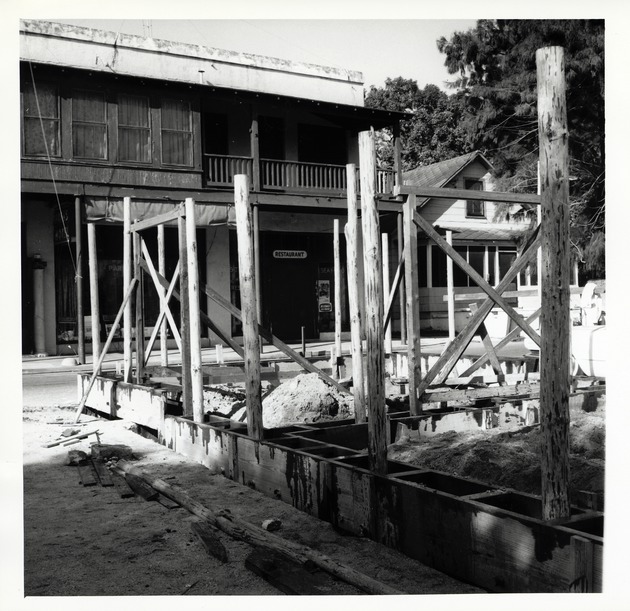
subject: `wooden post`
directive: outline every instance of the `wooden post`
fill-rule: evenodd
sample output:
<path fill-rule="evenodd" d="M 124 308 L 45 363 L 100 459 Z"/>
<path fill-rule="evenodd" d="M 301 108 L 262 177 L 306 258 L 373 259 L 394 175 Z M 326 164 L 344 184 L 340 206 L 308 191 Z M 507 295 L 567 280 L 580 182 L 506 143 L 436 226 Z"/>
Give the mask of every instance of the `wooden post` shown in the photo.
<path fill-rule="evenodd" d="M 381 237 L 382 241 L 382 250 L 383 296 L 384 309 L 387 305 L 390 289 L 389 256 L 389 242 L 387 233 L 382 233 Z M 385 327 L 384 348 L 386 355 L 391 355 L 392 349 L 391 316 Z"/>
<path fill-rule="evenodd" d="M 262 289 L 260 261 L 260 240 L 259 217 L 259 209 L 258 205 L 253 205 L 253 228 L 254 250 L 255 275 L 256 283 L 256 299 L 258 323 L 262 325 L 262 297 L 261 293 Z"/>
<path fill-rule="evenodd" d="M 158 258 L 158 270 L 160 274 L 165 277 L 166 275 L 165 239 L 165 228 L 163 224 L 159 224 L 157 228 Z M 160 325 L 160 361 L 162 367 L 168 367 L 167 326 L 166 317 L 162 317 L 162 321 Z M 162 297 L 166 297 L 166 289 L 160 285 L 157 289 L 160 293 Z"/>
<path fill-rule="evenodd" d="M 190 346 L 192 399 L 193 420 L 197 422 L 203 422 L 203 380 L 201 346 L 201 335 L 199 289 L 199 279 L 195 213 L 195 203 L 193 198 L 186 198 L 185 202 L 188 279 L 189 327 Z"/>
<path fill-rule="evenodd" d="M 396 186 L 402 186 L 403 182 L 402 177 L 402 148 L 400 124 L 397 120 L 393 126 L 393 151 L 394 153 L 393 158 L 395 174 L 395 182 Z"/>
<path fill-rule="evenodd" d="M 97 369 L 97 365 L 101 350 L 101 344 L 100 335 L 101 331 L 100 324 L 100 312 L 98 274 L 98 262 L 95 227 L 95 223 L 88 223 L 87 227 L 88 243 L 88 256 L 90 287 L 90 299 L 92 326 L 92 347 L 93 371 L 100 373 Z"/>
<path fill-rule="evenodd" d="M 364 256 L 366 331 L 367 340 L 366 383 L 366 399 L 368 419 L 368 451 L 370 468 L 376 473 L 387 474 L 387 456 L 388 434 L 386 423 L 384 355 L 383 346 L 383 309 L 380 243 L 379 236 L 380 232 L 379 217 L 375 196 L 376 178 L 376 164 L 374 130 L 359 132 L 359 143 L 362 219 Z"/>
<path fill-rule="evenodd" d="M 422 414 L 422 408 L 418 395 L 418 386 L 421 380 L 420 343 L 420 314 L 419 283 L 417 269 L 418 260 L 417 253 L 417 229 L 413 221 L 416 204 L 416 195 L 409 195 L 403 208 L 404 216 L 404 237 L 406 305 L 407 329 L 407 347 L 409 394 L 410 415 L 417 415 Z"/>
<path fill-rule="evenodd" d="M 77 315 L 77 324 L 78 360 L 80 364 L 85 364 L 85 339 L 84 316 L 83 283 L 82 224 L 83 219 L 81 196 L 75 196 L 75 248 L 76 270 L 76 293 Z"/>
<path fill-rule="evenodd" d="M 362 340 L 361 316 L 359 291 L 360 279 L 359 256 L 357 242 L 358 227 L 356 173 L 356 166 L 352 164 L 346 164 L 347 180 L 348 220 L 346 227 L 346 244 L 348 291 L 350 315 L 353 388 L 355 420 L 358 424 L 366 421 L 365 393 Z"/>
<path fill-rule="evenodd" d="M 447 293 L 448 299 L 447 303 L 448 311 L 448 320 L 449 340 L 452 341 L 455 337 L 455 310 L 454 287 L 453 260 L 447 256 Z M 452 230 L 446 230 L 446 240 L 449 245 L 452 246 Z"/>
<path fill-rule="evenodd" d="M 131 197 L 125 197 L 123 201 L 123 218 L 124 222 L 123 227 L 123 291 L 126 295 L 131 283 L 132 275 L 131 222 Z M 125 382 L 131 382 L 132 374 L 132 301 L 128 300 L 125 307 L 123 317 L 123 378 Z"/>
<path fill-rule="evenodd" d="M 537 264 L 537 277 L 538 297 L 540 303 L 542 300 L 542 282 L 541 278 L 542 270 L 542 249 L 540 247 L 538 250 L 536 266 Z M 541 193 L 540 178 L 540 160 L 537 163 L 537 194 L 540 195 Z M 540 227 L 542 219 L 542 206 L 537 206 L 536 210 L 537 214 L 537 223 Z"/>
<path fill-rule="evenodd" d="M 341 322 L 341 271 L 340 248 L 339 223 L 339 219 L 334 219 L 333 226 L 333 247 L 334 269 L 334 294 L 335 308 L 334 312 L 335 322 L 335 357 L 333 365 L 333 377 L 339 377 L 339 370 L 342 353 Z"/>
<path fill-rule="evenodd" d="M 133 232 L 133 239 L 134 263 L 134 276 L 138 281 L 138 286 L 135 297 L 136 355 L 136 373 L 135 378 L 137 384 L 142 384 L 144 376 L 144 308 L 143 299 L 144 295 L 143 288 L 143 276 L 140 261 L 142 255 L 141 246 L 141 237 L 139 232 Z"/>
<path fill-rule="evenodd" d="M 258 333 L 255 266 L 254 261 L 252 231 L 252 215 L 249 200 L 249 187 L 247 175 L 234 175 L 235 206 L 237 229 L 239 274 L 245 359 L 244 357 L 246 385 L 246 407 L 248 432 L 249 436 L 255 439 L 262 439 L 264 434 L 262 412 L 260 373 L 260 355 Z"/>
<path fill-rule="evenodd" d="M 536 51 L 538 92 L 538 113 L 541 185 L 542 235 L 542 294 L 540 367 L 541 371 L 540 392 L 542 451 L 541 463 L 543 519 L 548 521 L 570 516 L 569 493 L 569 419 L 570 367 L 570 300 L 569 201 L 568 168 L 568 136 L 564 71 L 564 50 L 560 47 L 546 47 Z"/>
<path fill-rule="evenodd" d="M 257 111 L 253 110 L 252 114 L 250 134 L 250 145 L 252 160 L 252 190 L 256 192 L 260 191 L 261 184 L 260 179 L 260 164 L 259 141 L 259 123 Z"/>
<path fill-rule="evenodd" d="M 405 281 L 404 276 L 401 279 L 401 283 L 399 292 L 400 310 L 400 334 L 401 344 L 406 345 L 407 341 L 406 310 L 405 305 Z M 399 213 L 397 217 L 398 254 L 399 261 L 402 259 L 404 246 L 403 219 L 402 213 Z"/>
<path fill-rule="evenodd" d="M 192 402 L 192 387 L 190 342 L 189 299 L 188 294 L 189 290 L 186 224 L 186 219 L 181 213 L 178 219 L 178 247 L 179 251 L 180 287 L 180 328 L 182 348 L 181 353 L 182 379 L 182 394 L 183 410 L 184 416 L 193 417 Z"/>

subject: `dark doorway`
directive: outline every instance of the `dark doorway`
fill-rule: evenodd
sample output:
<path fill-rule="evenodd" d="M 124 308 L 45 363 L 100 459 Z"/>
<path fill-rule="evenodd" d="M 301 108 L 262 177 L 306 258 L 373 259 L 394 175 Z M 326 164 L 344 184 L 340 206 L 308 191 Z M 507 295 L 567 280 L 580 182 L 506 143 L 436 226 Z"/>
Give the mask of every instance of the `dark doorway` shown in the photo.
<path fill-rule="evenodd" d="M 347 161 L 347 148 L 346 133 L 343 129 L 334 127 L 317 125 L 299 124 L 298 129 L 298 161 L 337 165 L 344 165 Z"/>

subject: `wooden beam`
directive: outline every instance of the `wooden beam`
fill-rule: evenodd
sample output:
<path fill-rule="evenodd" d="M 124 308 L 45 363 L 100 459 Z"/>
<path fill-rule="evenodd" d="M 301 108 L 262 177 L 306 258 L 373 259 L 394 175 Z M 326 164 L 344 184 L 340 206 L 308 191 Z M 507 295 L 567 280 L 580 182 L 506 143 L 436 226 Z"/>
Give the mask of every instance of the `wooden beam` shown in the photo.
<path fill-rule="evenodd" d="M 82 239 L 83 209 L 82 198 L 78 195 L 75 199 L 75 255 L 76 267 L 75 271 L 76 293 L 77 323 L 77 328 L 78 358 L 79 364 L 85 364 L 85 336 L 84 313 L 83 284 L 83 248 Z"/>
<path fill-rule="evenodd" d="M 347 185 L 348 219 L 345 230 L 346 240 L 347 271 L 351 332 L 351 344 L 354 408 L 355 414 L 355 422 L 360 423 L 366 422 L 365 389 L 363 359 L 361 313 L 360 308 L 359 286 L 361 286 L 358 245 L 358 231 L 359 227 L 357 209 L 356 166 L 352 164 L 346 164 Z"/>
<path fill-rule="evenodd" d="M 383 303 L 382 264 L 379 235 L 379 216 L 375 198 L 376 186 L 376 159 L 374 130 L 359 132 L 360 175 L 365 287 L 366 336 L 367 342 L 366 367 L 366 402 L 368 418 L 368 452 L 370 467 L 375 473 L 387 474 L 387 456 L 388 432 L 386 426 L 385 379 L 383 335 Z"/>
<path fill-rule="evenodd" d="M 180 329 L 182 344 L 181 356 L 182 374 L 182 398 L 184 415 L 188 417 L 192 417 L 192 389 L 190 343 L 189 303 L 188 292 L 188 272 L 186 228 L 185 216 L 180 215 L 178 218 L 178 237 L 180 280 Z"/>
<path fill-rule="evenodd" d="M 387 327 L 391 320 L 394 300 L 397 292 L 399 292 L 400 286 L 403 280 L 404 272 L 404 253 L 400 255 L 400 256 L 398 265 L 390 291 L 385 304 L 384 321 L 384 327 Z"/>
<path fill-rule="evenodd" d="M 474 336 L 478 327 L 491 310 L 494 304 L 493 300 L 488 298 L 471 317 L 465 327 L 449 345 L 427 373 L 419 386 L 419 392 L 423 392 L 434 380 L 438 383 L 446 379 Z M 523 254 L 517 259 L 497 286 L 496 291 L 501 294 L 518 274 L 536 255 L 536 249 L 540 241 L 540 236 L 537 230 L 528 243 Z"/>
<path fill-rule="evenodd" d="M 151 350 L 158 327 L 162 325 L 163 320 L 166 318 L 169 323 L 178 348 L 181 355 L 182 351 L 182 341 L 176 323 L 168 305 L 171 297 L 175 290 L 175 285 L 179 277 L 179 262 L 176 266 L 171 282 L 164 285 L 159 281 L 158 276 L 147 248 L 143 240 L 142 245 L 144 258 L 140 263 L 141 267 L 148 272 L 158 290 L 158 297 L 160 301 L 160 312 L 152 335 L 148 343 L 147 352 Z M 167 288 L 167 293 L 164 295 L 159 291 Z"/>
<path fill-rule="evenodd" d="M 335 308 L 334 312 L 335 328 L 335 356 L 336 360 L 334 364 L 333 374 L 337 373 L 335 377 L 339 378 L 339 360 L 342 355 L 342 339 L 341 320 L 342 316 L 341 307 L 341 270 L 340 247 L 339 220 L 334 218 L 333 225 L 333 249 L 334 271 L 334 296 Z"/>
<path fill-rule="evenodd" d="M 157 229 L 158 259 L 158 270 L 162 277 L 166 275 L 165 231 L 164 224 L 158 224 Z M 160 333 L 160 362 L 163 367 L 168 367 L 167 327 L 166 319 L 161 308 L 160 316 L 161 316 L 159 325 Z M 166 295 L 166 289 L 160 285 L 156 288 L 162 304 Z M 147 350 L 150 352 L 150 348 Z"/>
<path fill-rule="evenodd" d="M 195 201 L 188 197 L 185 201 L 188 283 L 189 327 L 191 363 L 191 378 L 193 419 L 198 422 L 202 422 L 204 413 L 203 398 L 203 380 L 201 346 L 200 308 L 199 291 L 198 251 L 197 246 L 195 212 Z"/>
<path fill-rule="evenodd" d="M 132 280 L 132 240 L 130 231 L 131 225 L 131 197 L 125 197 L 123 203 L 123 213 L 124 217 L 123 230 L 123 293 L 127 292 Z M 132 332 L 133 322 L 131 301 L 129 301 L 124 312 L 123 327 L 123 377 L 124 381 L 130 383 L 132 379 Z"/>
<path fill-rule="evenodd" d="M 388 355 L 392 353 L 392 336 L 390 320 L 392 315 L 386 316 L 390 305 L 393 304 L 393 299 L 389 300 L 390 294 L 389 259 L 389 241 L 387 233 L 381 233 L 382 247 L 383 291 L 382 291 L 384 303 L 384 325 L 385 333 L 384 344 L 385 354 Z"/>
<path fill-rule="evenodd" d="M 139 233 L 133 233 L 134 276 L 138 281 L 138 287 L 135 298 L 135 321 L 136 337 L 135 341 L 136 351 L 136 365 L 135 378 L 137 384 L 142 384 L 144 380 L 144 303 L 142 270 L 140 265 L 141 253 L 141 243 L 142 239 Z"/>
<path fill-rule="evenodd" d="M 136 220 L 133 224 L 130 229 L 131 232 L 137 232 L 161 225 L 168 222 L 177 220 L 183 211 L 183 206 L 181 205 L 175 207 L 173 210 L 166 213 L 160 214 L 144 220 Z"/>
<path fill-rule="evenodd" d="M 79 421 L 82 412 L 86 404 L 87 399 L 97 377 L 96 371 L 101 369 L 102 364 L 114 338 L 122 317 L 138 283 L 137 279 L 133 278 L 130 283 L 116 317 L 112 326 L 105 344 L 98 360 L 97 366 L 93 372 L 87 388 L 84 392 L 80 402 L 75 413 L 75 423 Z"/>
<path fill-rule="evenodd" d="M 513 291 L 506 291 L 501 294 L 505 298 L 516 298 L 533 297 L 538 295 L 538 291 L 537 287 L 532 289 L 521 289 Z M 456 294 L 454 297 L 456 301 L 462 301 L 469 302 L 472 300 L 484 300 L 487 298 L 487 294 L 482 292 L 478 292 L 474 293 L 466 293 Z M 583 288 L 576 286 L 572 286 L 570 289 L 570 295 L 577 295 L 582 293 Z M 448 301 L 448 296 L 443 296 L 443 301 Z"/>
<path fill-rule="evenodd" d="M 497 305 L 501 307 L 516 324 L 535 342 L 540 346 L 540 336 L 527 324 L 522 316 L 514 310 L 501 295 L 465 260 L 457 252 L 453 247 L 448 244 L 422 216 L 415 212 L 414 215 L 414 222 L 468 275 Z"/>
<path fill-rule="evenodd" d="M 415 195 L 409 195 L 405 203 L 403 220 L 404 226 L 405 283 L 406 291 L 407 344 L 409 391 L 409 402 L 411 415 L 418 415 L 422 413 L 422 407 L 418 400 L 418 389 L 421 382 L 420 339 L 420 307 L 419 282 L 417 268 L 418 264 L 417 247 L 417 229 L 413 222 L 413 217 L 415 213 L 416 199 Z"/>
<path fill-rule="evenodd" d="M 448 318 L 448 324 L 449 340 L 452 341 L 455 337 L 455 310 L 454 287 L 453 259 L 447 256 L 446 258 L 447 270 L 447 294 L 444 298 L 447 300 Z M 452 248 L 452 230 L 446 230 L 446 241 Z"/>
<path fill-rule="evenodd" d="M 101 347 L 100 331 L 101 333 L 100 318 L 99 287 L 98 270 L 98 262 L 95 225 L 92 223 L 87 224 L 88 246 L 88 258 L 89 270 L 90 292 L 90 300 L 92 327 L 92 349 L 93 367 L 95 371 L 97 362 L 100 355 Z M 97 371 L 97 374 L 101 372 Z"/>
<path fill-rule="evenodd" d="M 252 215 L 249 200 L 249 180 L 247 175 L 240 174 L 234 176 L 235 207 L 237 229 L 239 274 L 245 359 L 244 358 L 247 423 L 248 435 L 255 439 L 263 439 L 264 434 L 262 412 L 260 369 L 260 347 L 257 330 L 258 322 L 256 299 L 256 283 L 252 233 Z"/>
<path fill-rule="evenodd" d="M 465 189 L 437 188 L 407 185 L 403 185 L 399 187 L 394 187 L 393 196 L 408 195 L 415 195 L 420 198 L 462 200 L 490 201 L 504 203 L 536 204 L 540 204 L 541 200 L 540 196 L 533 194 L 514 193 L 490 191 L 474 191 Z"/>
<path fill-rule="evenodd" d="M 461 377 L 470 376 L 475 371 L 485 364 L 489 359 L 489 355 L 485 354 L 478 359 L 467 369 L 461 374 Z M 521 332 L 519 327 L 513 329 L 500 341 L 494 347 L 495 351 L 498 351 L 512 341 Z M 534 320 L 539 317 L 541 311 L 539 307 L 537 310 L 526 319 L 529 324 Z"/>
<path fill-rule="evenodd" d="M 401 284 L 399 293 L 400 305 L 400 336 L 401 342 L 404 346 L 407 341 L 406 312 L 405 303 L 405 280 L 402 274 L 400 280 Z M 399 267 L 404 261 L 403 248 L 404 250 L 403 218 L 402 212 L 397 215 L 397 226 L 398 248 Z"/>
<path fill-rule="evenodd" d="M 322 371 L 281 340 L 272 334 L 266 329 L 258 324 L 258 334 L 307 371 L 314 373 L 343 393 L 349 394 L 350 391 Z M 242 312 L 216 291 L 208 286 L 202 286 L 200 290 L 203 290 L 207 296 L 225 309 L 233 316 L 239 320 L 242 320 Z"/>
<path fill-rule="evenodd" d="M 503 372 L 501 366 L 491 339 L 484 322 L 479 325 L 479 330 L 481 339 L 490 363 L 495 374 L 500 376 Z M 469 304 L 470 309 L 473 314 L 477 311 L 478 305 L 474 302 Z"/>
<path fill-rule="evenodd" d="M 483 399 L 526 395 L 532 398 L 539 397 L 540 385 L 527 382 L 513 385 L 496 386 L 458 390 L 428 390 L 423 393 L 422 398 L 424 402 L 473 401 Z"/>
<path fill-rule="evenodd" d="M 536 51 L 538 94 L 538 114 L 542 215 L 542 275 L 541 332 L 542 340 L 540 360 L 541 376 L 541 467 L 543 519 L 551 520 L 570 516 L 569 491 L 569 412 L 568 401 L 570 390 L 570 336 L 571 328 L 569 286 L 570 282 L 568 136 L 565 80 L 564 75 L 564 49 L 560 47 L 545 47 Z"/>

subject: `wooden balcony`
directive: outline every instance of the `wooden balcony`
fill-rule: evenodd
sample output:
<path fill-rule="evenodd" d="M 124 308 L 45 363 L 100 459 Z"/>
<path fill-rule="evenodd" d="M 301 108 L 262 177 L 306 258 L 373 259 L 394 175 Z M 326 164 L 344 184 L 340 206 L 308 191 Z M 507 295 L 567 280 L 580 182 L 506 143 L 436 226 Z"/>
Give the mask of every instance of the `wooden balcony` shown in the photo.
<path fill-rule="evenodd" d="M 260 159 L 260 190 L 305 194 L 316 194 L 343 195 L 346 191 L 346 167 L 342 165 L 323 164 L 282 160 Z M 205 154 L 205 177 L 207 186 L 228 187 L 233 186 L 233 177 L 237 174 L 247 174 L 253 183 L 254 163 L 252 157 L 242 157 Z M 384 194 L 392 193 L 395 182 L 395 170 L 377 170 L 377 192 Z"/>

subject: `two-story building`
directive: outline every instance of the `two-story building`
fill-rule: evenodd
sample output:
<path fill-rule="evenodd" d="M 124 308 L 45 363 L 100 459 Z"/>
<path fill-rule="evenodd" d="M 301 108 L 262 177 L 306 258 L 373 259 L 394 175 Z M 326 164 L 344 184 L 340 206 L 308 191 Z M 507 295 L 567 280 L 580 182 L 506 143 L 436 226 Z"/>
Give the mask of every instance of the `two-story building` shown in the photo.
<path fill-rule="evenodd" d="M 102 328 L 111 323 L 122 301 L 123 198 L 132 197 L 132 218 L 141 219 L 164 212 L 191 196 L 197 204 L 200 279 L 238 304 L 238 276 L 233 211 L 233 175 L 248 173 L 257 226 L 263 324 L 284 340 L 299 338 L 303 326 L 307 338 L 317 338 L 333 330 L 332 308 L 333 220 L 346 218 L 346 163 L 358 163 L 358 131 L 397 126 L 402 113 L 364 108 L 362 75 L 358 72 L 41 21 L 22 21 L 20 29 L 21 147 L 23 352 L 65 353 L 77 347 L 77 307 L 90 315 L 85 224 L 95 222 Z M 225 330 L 239 336 L 239 325 L 224 311 L 204 298 L 202 308 Z M 176 229 L 166 228 L 167 276 L 173 272 L 178 253 Z M 148 327 L 158 314 L 158 297 L 147 289 L 144 299 Z M 397 169 L 379 172 L 380 191 L 390 192 Z M 157 250 L 155 230 L 145 231 L 149 251 Z M 393 201 L 382 205 L 395 213 L 398 205 Z"/>

